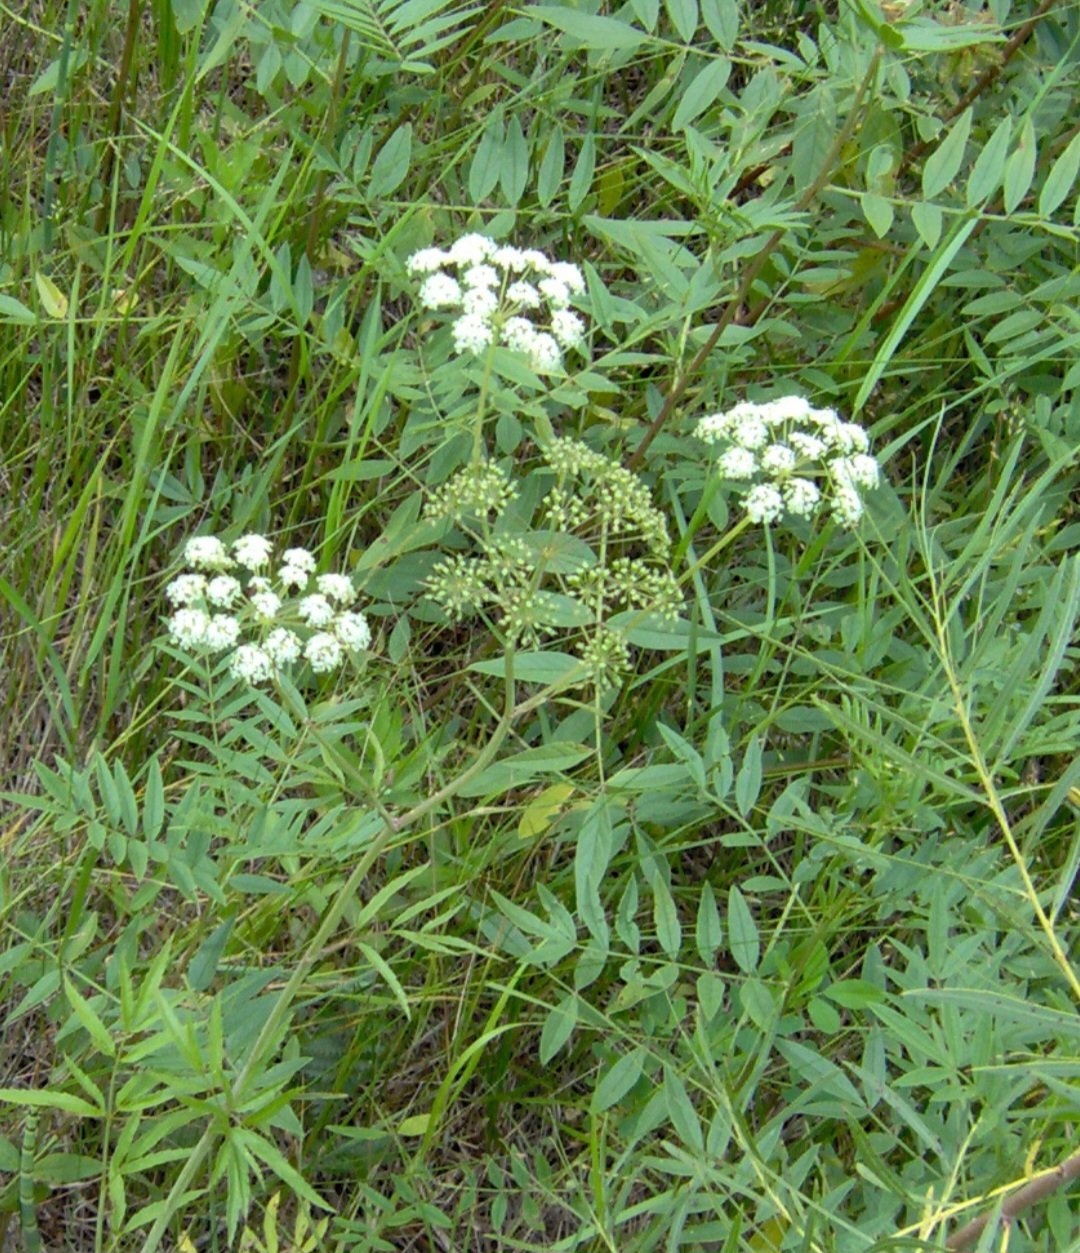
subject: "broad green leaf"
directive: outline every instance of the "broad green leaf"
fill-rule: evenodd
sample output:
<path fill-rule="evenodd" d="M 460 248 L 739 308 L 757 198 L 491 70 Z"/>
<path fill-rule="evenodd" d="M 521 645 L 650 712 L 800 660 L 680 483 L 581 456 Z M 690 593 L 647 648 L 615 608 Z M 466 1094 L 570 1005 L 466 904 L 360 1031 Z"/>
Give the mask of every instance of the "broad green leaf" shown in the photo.
<path fill-rule="evenodd" d="M 797 1082 L 816 1093 L 820 1091 L 836 1097 L 854 1112 L 864 1108 L 861 1095 L 844 1072 L 821 1051 L 789 1039 L 779 1039 L 776 1048 L 788 1061 Z"/>
<path fill-rule="evenodd" d="M 757 927 L 743 894 L 737 886 L 732 886 L 728 895 L 728 919 L 729 945 L 733 959 L 744 973 L 751 973 L 756 970 L 760 955 L 760 941 Z"/>
<path fill-rule="evenodd" d="M 966 203 L 970 209 L 986 202 L 997 190 L 1001 184 L 1008 149 L 1012 134 L 1012 118 L 1007 114 L 996 128 L 992 136 L 980 152 L 969 175 L 966 193 Z"/>
<path fill-rule="evenodd" d="M 666 11 L 676 31 L 685 44 L 691 44 L 698 25 L 698 0 L 664 0 Z"/>
<path fill-rule="evenodd" d="M 235 923 L 235 916 L 226 919 L 211 931 L 190 961 L 187 972 L 188 980 L 196 991 L 204 992 L 211 986 L 223 953 L 230 937 Z"/>
<path fill-rule="evenodd" d="M 48 93 L 55 93 L 60 86 L 60 78 L 62 59 L 58 56 L 46 66 L 29 87 L 27 94 L 30 97 Z M 74 45 L 67 56 L 66 75 L 68 85 L 72 76 L 78 72 L 86 62 L 89 54 L 86 48 Z"/>
<path fill-rule="evenodd" d="M 567 195 L 567 204 L 572 213 L 578 210 L 592 187 L 596 156 L 596 147 L 594 135 L 590 131 L 583 140 L 570 182 Z"/>
<path fill-rule="evenodd" d="M 642 26 L 651 33 L 655 32 L 660 10 L 660 0 L 630 0 L 630 5 L 636 18 Z"/>
<path fill-rule="evenodd" d="M 65 995 L 79 1024 L 84 1028 L 97 1048 L 107 1057 L 113 1057 L 115 1053 L 115 1042 L 111 1033 L 95 1012 L 89 1003 L 77 990 L 68 975 L 63 975 L 63 986 Z"/>
<path fill-rule="evenodd" d="M 0 322 L 10 322 L 31 325 L 37 321 L 37 315 L 31 310 L 14 298 L 0 293 Z"/>
<path fill-rule="evenodd" d="M 464 797 L 495 796 L 553 774 L 560 774 L 592 755 L 594 751 L 591 747 L 570 743 L 557 742 L 552 744 L 525 750 L 513 756 L 494 763 L 474 778 L 461 785 L 457 794 Z"/>
<path fill-rule="evenodd" d="M 43 307 L 49 318 L 60 319 L 66 318 L 69 307 L 69 301 L 67 296 L 49 276 L 40 271 L 35 273 L 35 284 Z"/>
<path fill-rule="evenodd" d="M 822 989 L 822 994 L 845 1008 L 860 1009 L 870 1004 L 878 1003 L 884 1000 L 884 992 L 874 984 L 864 980 L 855 978 L 835 982 Z"/>
<path fill-rule="evenodd" d="M 1027 118 L 1022 125 L 1017 147 L 1006 162 L 1004 177 L 1004 209 L 1007 214 L 1013 213 L 1027 195 L 1034 177 L 1037 152 L 1036 138 L 1031 120 Z"/>
<path fill-rule="evenodd" d="M 671 130 L 679 131 L 689 124 L 713 104 L 728 81 L 731 67 L 728 58 L 717 58 L 710 61 L 697 73 L 684 90 L 671 123 Z"/>
<path fill-rule="evenodd" d="M 168 0 L 177 32 L 181 35 L 186 34 L 200 23 L 208 6 L 209 0 Z"/>
<path fill-rule="evenodd" d="M 883 238 L 889 234 L 892 228 L 894 220 L 894 209 L 890 200 L 885 197 L 874 192 L 865 192 L 861 199 L 861 206 L 866 220 L 878 238 Z"/>
<path fill-rule="evenodd" d="M 673 959 L 678 957 L 681 946 L 681 926 L 676 905 L 665 877 L 658 872 L 649 876 L 650 887 L 653 895 L 653 918 L 657 939 L 664 953 Z"/>
<path fill-rule="evenodd" d="M 699 1154 L 704 1152 L 704 1139 L 699 1118 L 681 1078 L 673 1066 L 664 1066 L 663 1090 L 668 1114 L 675 1132 L 686 1147 Z"/>
<path fill-rule="evenodd" d="M 101 1118 L 105 1116 L 105 1107 L 96 1107 L 80 1097 L 69 1093 L 42 1089 L 0 1088 L 0 1102 L 5 1102 L 17 1106 L 35 1108 L 53 1109 L 79 1117 L 94 1118 Z"/>
<path fill-rule="evenodd" d="M 1047 176 L 1040 193 L 1038 204 L 1038 215 L 1049 218 L 1072 191 L 1080 166 L 1080 134 L 1076 134 L 1055 162 Z"/>
<path fill-rule="evenodd" d="M 528 184 L 529 176 L 529 156 L 528 145 L 518 116 L 515 112 L 507 125 L 500 169 L 500 185 L 508 203 L 513 207 L 518 204 Z"/>
<path fill-rule="evenodd" d="M 583 667 L 581 661 L 573 655 L 554 651 L 516 653 L 511 657 L 512 672 L 515 679 L 524 682 L 537 683 L 547 686 L 558 686 L 582 675 Z M 506 673 L 509 660 L 505 657 L 475 663 L 469 667 L 470 671 L 503 677 Z"/>
<path fill-rule="evenodd" d="M 390 195 L 398 189 L 405 180 L 409 171 L 412 149 L 412 125 L 407 121 L 394 131 L 380 150 L 373 163 L 365 190 L 369 201 Z"/>
<path fill-rule="evenodd" d="M 712 885 L 707 880 L 702 887 L 697 914 L 695 933 L 695 941 L 698 954 L 705 966 L 712 967 L 723 939 L 723 928 Z"/>
<path fill-rule="evenodd" d="M 735 780 L 735 790 L 736 808 L 741 816 L 746 817 L 755 804 L 759 796 L 762 782 L 762 749 L 760 740 L 754 735 L 746 745 L 743 760 Z"/>
<path fill-rule="evenodd" d="M 600 799 L 592 806 L 581 825 L 576 842 L 574 856 L 575 896 L 578 916 L 589 932 L 605 949 L 609 943 L 609 930 L 600 893 L 614 849 L 613 832 L 610 807 L 606 801 Z"/>
<path fill-rule="evenodd" d="M 569 992 L 549 1012 L 541 1032 L 539 1051 L 539 1059 L 542 1065 L 547 1065 L 568 1041 L 578 1021 L 580 998 L 576 992 Z"/>
<path fill-rule="evenodd" d="M 712 1021 L 724 1006 L 726 990 L 723 979 L 711 970 L 707 970 L 698 976 L 696 982 L 697 996 L 701 1014 L 706 1022 Z"/>
<path fill-rule="evenodd" d="M 163 827 L 165 814 L 165 801 L 163 779 L 156 754 L 149 761 L 146 776 L 141 817 L 142 833 L 149 840 L 156 839 Z"/>
<path fill-rule="evenodd" d="M 574 786 L 569 783 L 556 783 L 545 788 L 526 805 L 522 812 L 518 825 L 518 835 L 523 839 L 532 839 L 543 834 L 562 811 L 564 804 L 575 792 Z"/>
<path fill-rule="evenodd" d="M 426 1135 L 431 1124 L 432 1114 L 429 1112 L 412 1115 L 406 1118 L 399 1123 L 396 1129 L 397 1134 L 405 1138 L 416 1138 Z"/>
<path fill-rule="evenodd" d="M 912 205 L 912 219 L 919 236 L 928 249 L 933 250 L 937 245 L 941 236 L 943 217 L 941 209 L 935 204 L 921 201 Z"/>
<path fill-rule="evenodd" d="M 535 18 L 563 32 L 566 45 L 597 51 L 634 50 L 653 42 L 650 36 L 615 18 L 595 15 L 567 7 L 543 5 L 533 5 L 523 11 L 530 17 Z"/>
<path fill-rule="evenodd" d="M 923 196 L 930 201 L 938 196 L 955 178 L 961 167 L 972 122 L 973 112 L 969 106 L 954 122 L 947 135 L 925 162 L 922 179 Z"/>
<path fill-rule="evenodd" d="M 505 129 L 502 116 L 495 112 L 488 120 L 479 141 L 471 163 L 468 182 L 470 198 L 478 204 L 487 199 L 499 181 L 505 138 Z"/>
<path fill-rule="evenodd" d="M 665 742 L 676 758 L 685 764 L 696 785 L 703 791 L 707 789 L 707 782 L 704 761 L 692 744 L 674 730 L 663 723 L 659 723 L 657 728 Z"/>
<path fill-rule="evenodd" d="M 706 26 L 721 48 L 726 51 L 730 51 L 734 48 L 739 36 L 740 15 L 738 0 L 701 0 L 701 15 Z"/>
<path fill-rule="evenodd" d="M 542 207 L 547 208 L 554 200 L 565 174 L 565 144 L 562 129 L 556 125 L 552 129 L 549 135 L 537 178 L 537 199 Z"/>
<path fill-rule="evenodd" d="M 648 1055 L 646 1048 L 638 1047 L 620 1057 L 607 1071 L 595 1089 L 590 1105 L 591 1112 L 595 1114 L 605 1112 L 623 1098 L 634 1086 L 643 1073 L 644 1065 Z"/>

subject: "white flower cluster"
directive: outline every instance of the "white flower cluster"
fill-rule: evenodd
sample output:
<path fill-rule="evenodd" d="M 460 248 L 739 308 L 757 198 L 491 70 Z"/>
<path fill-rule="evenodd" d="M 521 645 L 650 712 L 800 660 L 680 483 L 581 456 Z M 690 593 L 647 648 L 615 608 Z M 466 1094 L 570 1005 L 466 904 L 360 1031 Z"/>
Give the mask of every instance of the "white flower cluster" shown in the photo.
<path fill-rule="evenodd" d="M 742 484 L 742 504 L 754 522 L 773 522 L 785 512 L 808 519 L 826 505 L 841 526 L 854 527 L 864 512 L 863 493 L 879 484 L 879 464 L 869 452 L 869 439 L 861 425 L 842 421 L 832 409 L 814 409 L 801 397 L 791 396 L 763 403 L 743 402 L 724 412 L 701 418 L 695 431 L 702 440 L 721 446 L 718 467 L 723 476 Z"/>
<path fill-rule="evenodd" d="M 480 353 L 496 342 L 525 355 L 534 370 L 547 373 L 562 367 L 564 350 L 583 346 L 586 326 L 581 316 L 569 308 L 572 298 L 585 292 L 585 283 L 581 270 L 574 264 L 550 260 L 542 251 L 498 245 L 483 235 L 471 232 L 456 240 L 449 249 L 425 248 L 413 254 L 406 263 L 410 274 L 423 277 L 419 293 L 420 304 L 427 309 L 460 311 L 451 329 L 456 350 Z"/>
<path fill-rule="evenodd" d="M 215 654 L 230 651 L 229 668 L 233 675 L 250 683 L 262 683 L 303 656 L 316 674 L 334 671 L 348 655 L 368 649 L 372 635 L 364 614 L 349 609 L 357 597 L 350 578 L 334 573 L 315 575 L 315 557 L 304 548 L 286 548 L 275 572 L 271 569 L 273 548 L 268 538 L 249 533 L 229 546 L 215 536 L 199 536 L 186 541 L 183 558 L 189 569 L 167 585 L 164 593 L 174 611 L 165 623 L 171 642 L 189 653 Z M 246 630 L 252 634 L 255 642 L 240 642 Z"/>

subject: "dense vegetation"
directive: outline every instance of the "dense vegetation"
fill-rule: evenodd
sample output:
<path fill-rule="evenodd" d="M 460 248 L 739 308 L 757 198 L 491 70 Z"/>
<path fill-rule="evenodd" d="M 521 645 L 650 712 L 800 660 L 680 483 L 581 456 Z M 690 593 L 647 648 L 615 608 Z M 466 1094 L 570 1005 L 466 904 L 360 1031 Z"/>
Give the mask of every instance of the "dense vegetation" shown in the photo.
<path fill-rule="evenodd" d="M 37 1250 L 670 1250 L 1075 1249 L 1080 1003 L 1072 887 L 1080 857 L 1080 705 L 1078 701 L 1080 345 L 1080 6 L 1064 1 L 567 0 L 510 7 L 497 0 L 38 0 L 4 8 L 0 129 L 0 779 L 0 1217 L 8 1247 Z M 242 595 L 298 596 L 311 552 L 331 601 L 279 636 L 273 664 L 191 610 L 216 568 L 220 606 L 238 605 L 229 554 L 262 561 L 254 535 L 266 537 L 292 573 Z M 751 495 L 758 414 L 799 410 L 838 413 L 850 465 L 802 481 Z M 558 337 L 539 340 L 534 279 Z M 246 601 L 242 631 L 266 635 Z"/>

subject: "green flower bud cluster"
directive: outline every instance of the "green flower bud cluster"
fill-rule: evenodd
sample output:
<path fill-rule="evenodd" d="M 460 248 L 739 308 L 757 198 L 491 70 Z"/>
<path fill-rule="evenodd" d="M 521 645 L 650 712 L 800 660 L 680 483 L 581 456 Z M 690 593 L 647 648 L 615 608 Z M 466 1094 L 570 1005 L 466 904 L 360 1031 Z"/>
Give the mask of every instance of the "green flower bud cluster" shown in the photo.
<path fill-rule="evenodd" d="M 611 621 L 628 610 L 670 621 L 678 617 L 683 599 L 669 565 L 671 546 L 665 519 L 652 502 L 648 487 L 626 468 L 574 439 L 555 439 L 542 451 L 543 459 L 557 481 L 541 498 L 526 531 L 519 516 L 511 525 L 505 511 L 522 496 L 518 486 L 500 466 L 479 463 L 462 470 L 432 494 L 425 511 L 427 518 L 450 518 L 472 542 L 472 553 L 451 555 L 438 563 L 425 583 L 427 593 L 451 621 L 488 614 L 509 646 L 536 648 L 557 635 L 575 648 L 586 669 L 585 681 L 601 689 L 614 685 L 629 670 L 630 656 L 626 633 Z"/>

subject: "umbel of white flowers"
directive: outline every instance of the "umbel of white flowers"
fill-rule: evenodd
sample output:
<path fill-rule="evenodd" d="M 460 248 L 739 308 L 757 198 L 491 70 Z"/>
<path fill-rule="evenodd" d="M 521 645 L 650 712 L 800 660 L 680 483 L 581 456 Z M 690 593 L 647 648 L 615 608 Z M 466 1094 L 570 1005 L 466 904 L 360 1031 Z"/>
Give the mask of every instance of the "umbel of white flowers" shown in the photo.
<path fill-rule="evenodd" d="M 573 297 L 583 293 L 586 285 L 581 270 L 574 264 L 551 260 L 541 251 L 499 245 L 478 233 L 462 235 L 449 249 L 425 248 L 411 255 L 406 263 L 409 274 L 423 277 L 417 299 L 426 309 L 458 311 L 451 330 L 456 351 L 478 354 L 496 343 L 524 354 L 535 371 L 545 373 L 562 368 L 564 350 L 584 345 L 585 321 L 569 307 Z"/>
<path fill-rule="evenodd" d="M 188 569 L 168 584 L 164 593 L 174 611 L 165 622 L 170 640 L 185 652 L 206 655 L 228 653 L 229 672 L 248 683 L 264 682 L 303 657 L 317 674 L 336 670 L 348 655 L 366 650 L 371 642 L 371 631 L 364 614 L 349 609 L 357 597 L 350 578 L 336 573 L 315 574 L 315 557 L 304 548 L 287 548 L 274 568 L 272 543 L 262 535 L 247 534 L 228 546 L 214 535 L 189 538 L 183 552 Z"/>
<path fill-rule="evenodd" d="M 722 476 L 736 483 L 744 508 L 752 521 L 770 523 L 787 514 L 808 518 L 827 507 L 840 526 L 855 527 L 864 512 L 863 493 L 878 485 L 880 473 L 878 463 L 871 454 L 867 432 L 858 424 L 842 421 L 832 409 L 815 409 L 802 397 L 790 396 L 767 402 L 740 402 L 727 411 L 706 416 L 697 423 L 696 432 L 700 438 L 719 447 L 718 468 Z"/>

